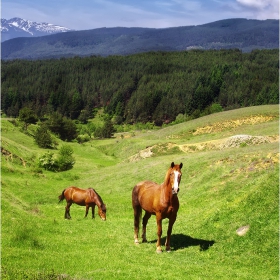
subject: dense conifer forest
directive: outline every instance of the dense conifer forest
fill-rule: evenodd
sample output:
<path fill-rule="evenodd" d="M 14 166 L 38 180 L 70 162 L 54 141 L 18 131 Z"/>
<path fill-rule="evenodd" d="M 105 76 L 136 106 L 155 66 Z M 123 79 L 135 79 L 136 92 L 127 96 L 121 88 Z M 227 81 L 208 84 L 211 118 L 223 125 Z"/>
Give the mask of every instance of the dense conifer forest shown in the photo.
<path fill-rule="evenodd" d="M 248 106 L 279 103 L 279 50 L 255 50 L 249 53 L 243 53 L 237 49 L 230 50 L 198 50 L 175 52 L 151 52 L 125 56 L 111 56 L 107 57 L 93 56 L 83 58 L 79 57 L 31 61 L 27 60 L 2 61 L 2 73 L 1 106 L 2 112 L 8 116 L 18 117 L 21 109 L 27 107 L 33 110 L 39 118 L 47 118 L 56 112 L 73 120 L 78 119 L 84 121 L 92 117 L 96 109 L 103 107 L 106 113 L 113 118 L 116 123 L 153 122 L 157 125 L 174 121 L 180 113 L 192 118 L 213 112 L 210 109 L 216 106 L 225 110 Z"/>

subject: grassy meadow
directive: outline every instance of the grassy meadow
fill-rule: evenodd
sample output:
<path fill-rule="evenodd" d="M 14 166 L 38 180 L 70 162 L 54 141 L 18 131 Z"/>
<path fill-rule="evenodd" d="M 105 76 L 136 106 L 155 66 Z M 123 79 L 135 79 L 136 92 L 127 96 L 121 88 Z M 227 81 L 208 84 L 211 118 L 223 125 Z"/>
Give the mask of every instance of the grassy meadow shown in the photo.
<path fill-rule="evenodd" d="M 21 132 L 20 128 L 3 118 L 1 122 L 1 269 L 1 279 L 168 279 L 279 279 L 279 208 L 279 114 L 277 105 L 238 109 L 215 114 L 161 129 L 118 133 L 111 139 L 90 141 L 83 144 L 69 143 L 73 149 L 76 162 L 73 169 L 63 172 L 40 171 L 37 166 L 38 157 L 46 152 L 35 144 L 33 138 Z M 153 215 L 149 221 L 147 229 L 148 243 L 133 244 L 133 212 L 131 202 L 131 192 L 134 185 L 141 180 L 149 179 L 161 183 L 172 161 L 183 164 L 179 196 L 180 207 L 171 238 L 172 252 L 156 254 L 156 221 Z M 64 220 L 65 201 L 58 203 L 58 197 L 63 189 L 72 185 L 84 188 L 93 187 L 101 196 L 107 207 L 107 221 L 102 221 L 96 213 L 96 219 L 84 218 L 85 207 L 71 205 L 72 220 Z M 248 232 L 242 236 L 237 235 L 236 230 L 243 226 L 249 226 Z M 162 245 L 165 241 L 168 220 L 163 220 Z M 252 135 L 245 141 L 239 141 L 237 135 Z"/>

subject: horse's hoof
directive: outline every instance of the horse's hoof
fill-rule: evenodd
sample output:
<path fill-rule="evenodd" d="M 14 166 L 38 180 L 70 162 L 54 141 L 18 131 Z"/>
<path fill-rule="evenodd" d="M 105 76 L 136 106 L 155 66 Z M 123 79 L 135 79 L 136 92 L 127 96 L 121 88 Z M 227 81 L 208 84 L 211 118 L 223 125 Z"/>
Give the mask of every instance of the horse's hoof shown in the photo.
<path fill-rule="evenodd" d="M 143 239 L 142 242 L 143 243 L 147 243 L 147 239 Z"/>
<path fill-rule="evenodd" d="M 134 241 L 135 244 L 139 244 L 139 241 L 137 240 Z"/>
<path fill-rule="evenodd" d="M 156 253 L 160 254 L 161 252 L 162 254 L 162 250 L 161 247 L 158 247 L 156 251 Z"/>

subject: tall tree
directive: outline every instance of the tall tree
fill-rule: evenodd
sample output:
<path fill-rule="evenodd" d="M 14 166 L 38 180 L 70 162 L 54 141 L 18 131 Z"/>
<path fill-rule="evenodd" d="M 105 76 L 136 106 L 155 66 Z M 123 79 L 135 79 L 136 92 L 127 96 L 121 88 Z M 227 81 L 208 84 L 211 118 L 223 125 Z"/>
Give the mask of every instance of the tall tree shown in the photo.
<path fill-rule="evenodd" d="M 25 125 L 24 126 L 26 131 L 29 124 L 35 124 L 38 120 L 38 118 L 33 110 L 27 107 L 23 107 L 19 112 L 19 117 L 20 121 L 23 121 Z"/>

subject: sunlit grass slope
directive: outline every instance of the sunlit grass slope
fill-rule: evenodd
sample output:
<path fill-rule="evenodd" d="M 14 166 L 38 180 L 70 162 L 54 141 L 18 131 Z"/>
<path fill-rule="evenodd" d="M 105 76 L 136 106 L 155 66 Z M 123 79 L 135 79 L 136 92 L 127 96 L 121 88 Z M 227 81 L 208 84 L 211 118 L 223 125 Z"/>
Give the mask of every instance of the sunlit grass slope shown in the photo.
<path fill-rule="evenodd" d="M 279 121 L 278 106 L 261 106 L 224 112 L 157 130 L 135 132 L 123 138 L 119 135 L 109 140 L 93 140 L 84 144 L 70 143 L 74 150 L 75 164 L 73 170 L 57 173 L 44 171 L 40 173 L 36 165 L 38 157 L 47 151 L 36 146 L 32 138 L 22 133 L 19 128 L 3 118 L 1 140 L 2 152 L 1 201 L 2 247 L 1 253 L 2 279 L 263 279 L 278 279 L 279 241 L 278 237 L 279 157 Z M 151 217 L 147 230 L 148 243 L 135 245 L 133 241 L 133 213 L 131 203 L 131 190 L 138 181 L 149 179 L 161 183 L 167 169 L 172 161 L 185 164 L 182 169 L 183 174 L 179 193 L 180 207 L 171 238 L 172 253 L 156 254 L 156 226 L 155 217 Z M 107 222 L 101 221 L 98 216 L 94 219 L 84 218 L 85 208 L 75 205 L 71 207 L 72 220 L 64 220 L 65 202 L 58 204 L 58 197 L 64 188 L 71 185 L 85 188 L 94 187 L 107 205 Z M 251 135 L 248 141 L 232 142 L 235 135 Z M 239 236 L 236 231 L 243 226 L 250 228 L 245 235 Z M 165 240 L 168 220 L 163 221 L 162 245 Z"/>

